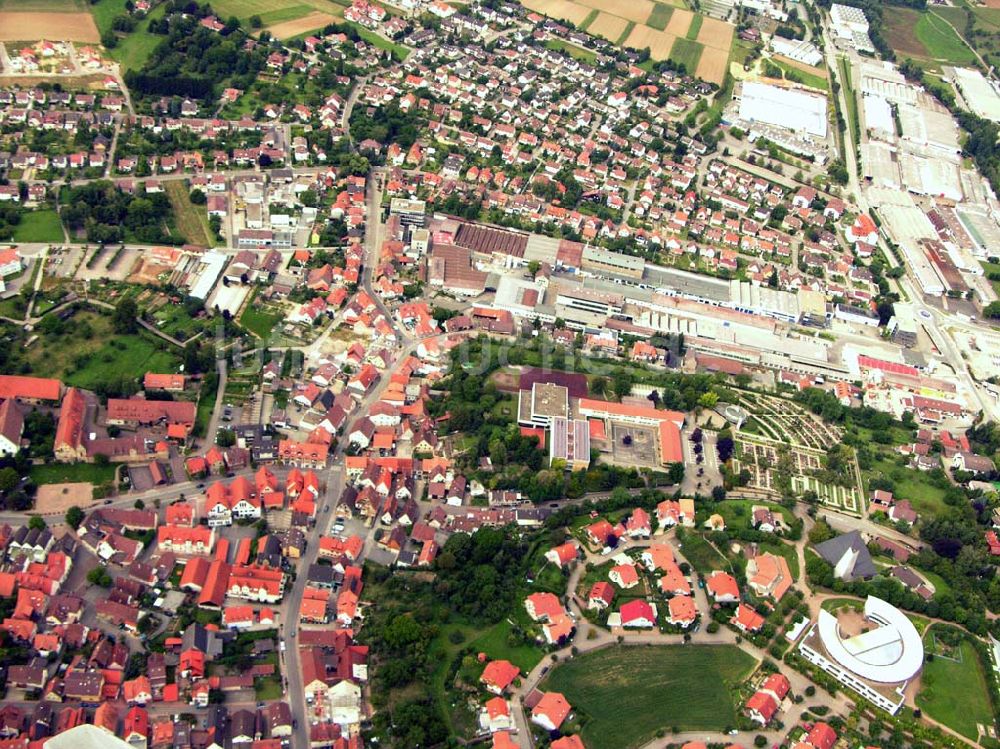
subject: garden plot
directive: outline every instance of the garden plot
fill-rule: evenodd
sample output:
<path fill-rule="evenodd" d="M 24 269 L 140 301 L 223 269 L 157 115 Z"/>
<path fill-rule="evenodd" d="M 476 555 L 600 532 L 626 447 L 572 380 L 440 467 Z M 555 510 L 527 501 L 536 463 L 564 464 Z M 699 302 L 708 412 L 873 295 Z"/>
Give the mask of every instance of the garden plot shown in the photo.
<path fill-rule="evenodd" d="M 800 496 L 808 492 L 814 492 L 819 502 L 829 507 L 846 513 L 861 515 L 864 509 L 862 490 L 858 482 L 860 474 L 855 463 L 852 468 L 849 485 L 828 484 L 819 480 L 815 474 L 823 469 L 825 451 L 800 445 L 792 445 L 760 435 L 739 433 L 736 438 L 739 458 L 734 458 L 733 464 L 735 473 L 747 471 L 749 475 L 748 488 L 781 494 L 790 489 L 792 493 Z"/>

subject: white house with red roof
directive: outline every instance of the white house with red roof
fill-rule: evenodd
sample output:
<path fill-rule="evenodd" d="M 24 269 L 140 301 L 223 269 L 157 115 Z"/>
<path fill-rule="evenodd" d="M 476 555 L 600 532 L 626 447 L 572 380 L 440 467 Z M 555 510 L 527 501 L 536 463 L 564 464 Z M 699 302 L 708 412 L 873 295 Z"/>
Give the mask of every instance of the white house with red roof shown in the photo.
<path fill-rule="evenodd" d="M 656 626 L 657 618 L 656 605 L 641 599 L 635 599 L 622 605 L 617 613 L 610 616 L 608 623 L 609 627 L 640 628 L 652 628 Z"/>
<path fill-rule="evenodd" d="M 507 660 L 496 660 L 488 662 L 479 680 L 488 691 L 501 696 L 510 686 L 520 674 L 520 670 Z"/>
<path fill-rule="evenodd" d="M 560 567 L 562 567 L 578 558 L 578 546 L 575 542 L 571 541 L 554 547 L 545 553 L 546 560 Z"/>
<path fill-rule="evenodd" d="M 876 245 L 878 240 L 878 227 L 868 215 L 864 214 L 859 214 L 852 225 L 846 229 L 845 236 L 851 243 L 864 242 L 871 245 Z"/>
<path fill-rule="evenodd" d="M 636 587 L 639 583 L 639 576 L 635 566 L 632 564 L 622 564 L 614 566 L 609 573 L 609 579 L 623 589 L 630 589 Z"/>
<path fill-rule="evenodd" d="M 610 606 L 614 598 L 614 589 L 608 581 L 597 581 L 592 587 L 588 595 L 588 609 L 595 610 L 602 610 Z"/>
<path fill-rule="evenodd" d="M 706 582 L 706 588 L 714 600 L 719 603 L 734 603 L 740 601 L 740 595 L 737 582 L 733 576 L 725 572 L 716 570 L 712 573 Z"/>
<path fill-rule="evenodd" d="M 698 614 L 697 608 L 694 600 L 689 596 L 681 595 L 677 595 L 668 600 L 668 622 L 673 625 L 680 626 L 686 629 L 696 621 Z"/>
<path fill-rule="evenodd" d="M 563 694 L 556 692 L 548 692 L 543 694 L 531 711 L 531 721 L 549 731 L 557 731 L 573 710 Z"/>

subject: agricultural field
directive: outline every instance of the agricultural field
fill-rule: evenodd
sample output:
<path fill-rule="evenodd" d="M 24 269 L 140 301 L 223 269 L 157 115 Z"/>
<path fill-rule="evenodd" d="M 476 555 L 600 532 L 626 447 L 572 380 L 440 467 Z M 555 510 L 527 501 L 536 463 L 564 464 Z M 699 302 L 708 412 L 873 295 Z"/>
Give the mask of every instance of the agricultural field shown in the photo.
<path fill-rule="evenodd" d="M 943 629 L 939 626 L 932 626 L 925 637 L 925 646 L 929 652 L 935 652 L 934 658 L 925 663 L 921 677 L 921 689 L 916 699 L 917 705 L 930 717 L 944 724 L 966 737 L 975 741 L 979 739 L 979 726 L 991 726 L 993 722 L 993 713 L 990 695 L 983 664 L 974 646 L 964 636 L 957 646 L 945 646 L 935 641 L 936 634 Z"/>
<path fill-rule="evenodd" d="M 965 43 L 953 27 L 942 17 L 931 11 L 919 11 L 907 8 L 894 8 L 892 13 L 886 15 L 886 39 L 900 57 L 908 57 L 936 69 L 943 65 L 973 65 L 976 61 L 975 54 Z"/>
<path fill-rule="evenodd" d="M 23 213 L 18 224 L 14 227 L 13 241 L 29 243 L 61 243 L 64 238 L 63 230 L 58 213 L 54 210 L 42 210 Z"/>
<path fill-rule="evenodd" d="M 187 185 L 182 181 L 176 180 L 164 181 L 165 190 L 171 204 L 177 229 L 185 239 L 187 243 L 211 248 L 215 244 L 214 237 L 208 224 L 206 208 L 195 205 L 191 202 Z"/>
<path fill-rule="evenodd" d="M 596 17 L 588 27 L 588 32 L 595 35 L 611 40 L 616 40 L 623 34 L 629 22 L 626 19 L 603 12 L 598 12 Z"/>
<path fill-rule="evenodd" d="M 312 11 L 303 17 L 269 25 L 267 29 L 274 37 L 282 40 L 291 38 L 313 30 L 322 28 L 339 19 L 329 13 L 317 11 Z"/>
<path fill-rule="evenodd" d="M 684 65 L 687 71 L 692 71 L 696 70 L 700 59 L 705 48 L 701 45 L 684 37 L 678 37 L 675 41 L 670 54 L 670 58 L 676 62 Z"/>
<path fill-rule="evenodd" d="M 648 48 L 653 61 L 671 60 L 684 64 L 687 71 L 711 82 L 721 84 L 726 72 L 730 49 L 733 42 L 734 28 L 731 24 L 694 13 L 686 8 L 681 0 L 658 2 L 651 0 L 525 0 L 522 4 L 531 10 L 574 25 L 618 45 L 640 50 Z"/>
<path fill-rule="evenodd" d="M 93 17 L 89 12 L 80 11 L 64 2 L 53 4 L 59 9 L 52 11 L 26 11 L 21 4 L 14 6 L 8 3 L 0 7 L 0 41 L 27 41 L 45 38 L 61 41 L 96 43 L 100 41 L 100 34 Z M 19 10 L 10 10 L 15 6 Z"/>
<path fill-rule="evenodd" d="M 342 11 L 343 6 L 331 0 L 217 0 L 211 4 L 213 9 L 220 18 L 227 18 L 234 16 L 243 21 L 255 16 L 259 16 L 264 26 L 267 27 L 305 17 L 317 11 L 332 15 L 339 15 Z"/>
<path fill-rule="evenodd" d="M 736 724 L 733 688 L 745 679 L 755 664 L 754 659 L 735 646 L 687 646 L 637 647 L 619 646 L 586 653 L 556 666 L 540 688 L 563 693 L 583 723 L 581 736 L 586 745 L 611 749 L 625 749 L 639 745 L 651 739 L 658 729 L 701 730 L 724 730 Z M 684 695 L 684 699 L 665 699 L 664 695 Z"/>
<path fill-rule="evenodd" d="M 653 10 L 645 23 L 652 28 L 663 31 L 665 29 L 670 20 L 675 8 L 661 3 L 656 3 Z"/>

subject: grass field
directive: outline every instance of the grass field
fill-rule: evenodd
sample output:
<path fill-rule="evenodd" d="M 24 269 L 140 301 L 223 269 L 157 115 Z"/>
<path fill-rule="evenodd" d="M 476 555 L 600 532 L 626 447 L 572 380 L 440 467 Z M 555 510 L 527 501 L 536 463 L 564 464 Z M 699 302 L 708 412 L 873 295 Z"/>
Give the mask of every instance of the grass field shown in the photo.
<path fill-rule="evenodd" d="M 948 22 L 930 11 L 922 12 L 907 8 L 898 8 L 886 16 L 888 42 L 900 55 L 939 64 L 969 65 L 975 63 L 975 56 Z"/>
<path fill-rule="evenodd" d="M 599 15 L 599 10 L 593 9 L 584 20 L 578 27 L 580 31 L 586 31 L 589 27 Z"/>
<path fill-rule="evenodd" d="M 37 485 L 64 483 L 85 483 L 102 484 L 113 480 L 116 466 L 110 465 L 101 466 L 94 464 L 80 463 L 78 464 L 57 464 L 32 466 L 30 474 L 32 481 Z"/>
<path fill-rule="evenodd" d="M 352 22 L 346 22 L 355 29 L 361 38 L 378 48 L 391 52 L 397 61 L 405 60 L 410 51 L 407 47 L 393 42 L 359 25 Z"/>
<path fill-rule="evenodd" d="M 825 76 L 803 69 L 808 66 L 797 66 L 783 60 L 775 58 L 771 61 L 783 71 L 785 79 L 818 89 L 825 91 L 829 90 L 829 84 Z"/>
<path fill-rule="evenodd" d="M 673 7 L 660 3 L 656 3 L 652 12 L 646 22 L 646 25 L 661 31 L 666 28 L 674 11 Z"/>
<path fill-rule="evenodd" d="M 529 672 L 541 660 L 543 653 L 539 649 L 523 643 L 515 646 L 510 645 L 510 635 L 513 627 L 508 621 L 504 620 L 486 630 L 472 642 L 471 646 L 478 652 L 484 652 L 492 659 L 507 659 L 525 673 Z"/>
<path fill-rule="evenodd" d="M 161 18 L 165 13 L 166 5 L 160 4 L 150 12 L 146 18 L 139 22 L 133 32 L 121 39 L 116 47 L 111 50 L 111 56 L 120 63 L 124 71 L 141 69 L 157 46 L 163 41 L 163 37 L 148 33 L 148 27 L 151 20 Z"/>
<path fill-rule="evenodd" d="M 283 319 L 283 315 L 277 310 L 255 303 L 255 296 L 248 301 L 239 320 L 241 326 L 259 338 L 264 339 L 268 338 Z"/>
<path fill-rule="evenodd" d="M 679 64 L 683 64 L 688 72 L 692 73 L 697 69 L 699 61 L 704 50 L 704 46 L 699 43 L 683 37 L 678 37 L 674 43 L 670 53 L 670 59 Z"/>
<path fill-rule="evenodd" d="M 977 740 L 979 735 L 977 724 L 988 726 L 993 722 L 992 705 L 982 663 L 974 646 L 964 639 L 959 650 L 960 660 L 956 661 L 939 655 L 924 665 L 921 681 L 921 690 L 916 699 L 917 705 L 930 717 L 944 724 L 972 740 Z"/>
<path fill-rule="evenodd" d="M 22 214 L 19 223 L 14 227 L 13 242 L 60 243 L 64 240 L 63 230 L 58 213 L 54 210 L 31 211 Z"/>
<path fill-rule="evenodd" d="M 731 689 L 746 677 L 755 664 L 753 658 L 735 646 L 613 647 L 581 655 L 554 668 L 541 689 L 562 692 L 576 711 L 587 718 L 581 734 L 585 745 L 607 749 L 626 749 L 650 740 L 658 729 L 703 730 L 723 730 L 735 725 L 737 715 Z"/>
<path fill-rule="evenodd" d="M 716 551 L 714 547 L 701 537 L 691 532 L 686 532 L 680 549 L 681 554 L 698 572 L 705 573 L 715 570 L 723 570 L 729 567 L 727 560 Z"/>
<path fill-rule="evenodd" d="M 213 235 L 208 225 L 206 210 L 191 203 L 188 188 L 183 181 L 174 180 L 163 183 L 172 207 L 177 227 L 188 243 L 210 248 L 215 244 Z"/>
<path fill-rule="evenodd" d="M 597 56 L 595 52 L 580 47 L 561 39 L 549 39 L 546 43 L 546 48 L 551 50 L 563 52 L 576 59 L 589 64 L 593 64 L 596 60 Z"/>
<path fill-rule="evenodd" d="M 107 382 L 109 376 L 137 379 L 149 371 L 166 372 L 175 371 L 180 362 L 180 356 L 168 344 L 147 334 L 117 335 L 112 331 L 111 318 L 91 311 L 81 311 L 67 321 L 65 334 L 56 335 L 39 331 L 40 338 L 25 353 L 34 373 L 63 379 L 67 384 L 93 390 Z M 89 335 L 82 335 L 80 330 L 89 330 Z"/>
<path fill-rule="evenodd" d="M 93 16 L 99 30 L 102 34 L 112 29 L 112 23 L 115 17 L 126 14 L 125 5 L 125 0 L 101 0 L 95 4 L 87 6 Z"/>

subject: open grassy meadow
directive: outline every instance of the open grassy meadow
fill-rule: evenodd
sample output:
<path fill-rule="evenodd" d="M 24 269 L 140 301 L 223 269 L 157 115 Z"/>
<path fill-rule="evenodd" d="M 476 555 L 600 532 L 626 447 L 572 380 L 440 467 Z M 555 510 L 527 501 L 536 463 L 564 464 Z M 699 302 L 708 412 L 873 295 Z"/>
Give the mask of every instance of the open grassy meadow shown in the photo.
<path fill-rule="evenodd" d="M 608 749 L 628 749 L 650 740 L 658 729 L 701 730 L 724 730 L 736 724 L 733 688 L 745 679 L 755 665 L 754 659 L 735 646 L 689 646 L 616 646 L 584 654 L 556 666 L 541 686 L 543 690 L 563 692 L 583 723 L 582 738 L 586 745 Z"/>
<path fill-rule="evenodd" d="M 976 57 L 949 22 L 932 11 L 919 11 L 908 8 L 894 8 L 892 13 L 886 15 L 887 41 L 901 57 L 909 57 L 936 68 L 942 65 L 973 65 Z"/>
<path fill-rule="evenodd" d="M 191 202 L 187 185 L 182 180 L 164 181 L 164 186 L 172 207 L 177 228 L 188 243 L 211 248 L 215 243 L 208 222 L 206 209 L 202 206 L 196 206 Z"/>
<path fill-rule="evenodd" d="M 993 721 L 993 710 L 983 665 L 975 648 L 971 643 L 963 639 L 960 646 L 946 656 L 938 654 L 933 660 L 925 663 L 921 678 L 921 690 L 916 699 L 917 705 L 930 717 L 946 725 L 966 737 L 975 741 L 979 738 L 978 725 L 991 726 Z M 932 636 L 937 627 L 932 627 L 927 636 Z"/>
<path fill-rule="evenodd" d="M 163 341 L 143 332 L 132 335 L 118 335 L 113 332 L 110 316 L 91 311 L 80 311 L 63 323 L 59 331 L 47 331 L 44 321 L 36 328 L 39 338 L 24 354 L 34 373 L 62 379 L 69 385 L 94 390 L 107 383 L 109 378 L 138 379 L 148 371 L 165 372 L 175 371 L 180 363 L 180 353 Z"/>
<path fill-rule="evenodd" d="M 43 210 L 39 211 L 33 211 L 22 214 L 19 223 L 14 227 L 13 241 L 29 243 L 61 243 L 64 239 L 63 230 L 58 213 L 54 210 Z"/>

